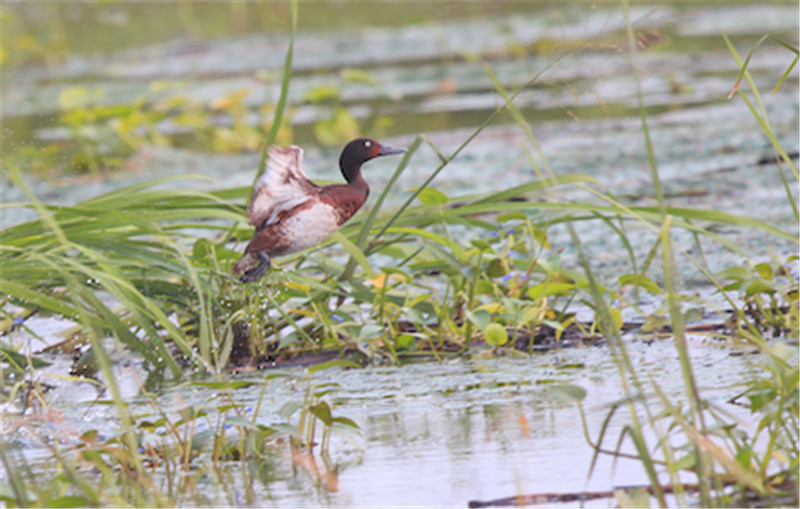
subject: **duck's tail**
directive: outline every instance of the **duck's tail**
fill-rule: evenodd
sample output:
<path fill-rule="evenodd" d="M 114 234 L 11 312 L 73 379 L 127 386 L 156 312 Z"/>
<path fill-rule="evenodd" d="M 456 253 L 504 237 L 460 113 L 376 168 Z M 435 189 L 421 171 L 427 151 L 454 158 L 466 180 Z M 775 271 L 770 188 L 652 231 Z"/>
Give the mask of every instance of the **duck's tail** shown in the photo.
<path fill-rule="evenodd" d="M 232 270 L 233 274 L 239 274 L 246 271 L 250 269 L 257 264 L 258 260 L 256 253 L 252 252 L 248 253 L 245 253 L 240 259 L 234 266 Z"/>
<path fill-rule="evenodd" d="M 255 281 L 261 278 L 271 268 L 271 261 L 264 251 L 246 252 L 239 261 L 235 265 L 233 269 L 233 274 L 245 273 L 240 278 L 241 282 L 246 283 Z"/>

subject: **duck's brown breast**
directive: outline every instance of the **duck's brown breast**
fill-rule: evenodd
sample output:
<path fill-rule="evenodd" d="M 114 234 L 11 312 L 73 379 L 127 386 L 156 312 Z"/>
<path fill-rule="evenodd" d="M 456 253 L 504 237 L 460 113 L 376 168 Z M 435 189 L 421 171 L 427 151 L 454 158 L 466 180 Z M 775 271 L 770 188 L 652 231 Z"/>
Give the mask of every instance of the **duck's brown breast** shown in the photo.
<path fill-rule="evenodd" d="M 340 226 L 349 220 L 364 204 L 369 194 L 369 188 L 361 177 L 354 184 L 348 185 L 338 185 L 328 186 L 321 189 L 319 197 L 320 201 L 331 206 L 337 215 Z"/>
<path fill-rule="evenodd" d="M 263 250 L 270 256 L 285 256 L 315 246 L 324 240 L 341 226 L 339 213 L 331 205 L 317 199 L 309 201 L 294 209 L 282 213 L 278 221 L 259 229 L 246 249 L 247 253 Z"/>

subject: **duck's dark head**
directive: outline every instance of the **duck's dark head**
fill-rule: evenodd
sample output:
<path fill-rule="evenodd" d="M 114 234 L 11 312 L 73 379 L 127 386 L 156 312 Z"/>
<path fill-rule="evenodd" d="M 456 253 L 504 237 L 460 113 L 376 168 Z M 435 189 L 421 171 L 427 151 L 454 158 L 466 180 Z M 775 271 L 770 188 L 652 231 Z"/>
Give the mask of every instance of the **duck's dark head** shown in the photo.
<path fill-rule="evenodd" d="M 360 170 L 362 164 L 374 158 L 381 156 L 403 153 L 408 150 L 401 148 L 396 148 L 384 145 L 374 140 L 366 138 L 359 138 L 348 143 L 343 150 L 340 159 L 340 168 L 347 182 L 352 182 Z"/>

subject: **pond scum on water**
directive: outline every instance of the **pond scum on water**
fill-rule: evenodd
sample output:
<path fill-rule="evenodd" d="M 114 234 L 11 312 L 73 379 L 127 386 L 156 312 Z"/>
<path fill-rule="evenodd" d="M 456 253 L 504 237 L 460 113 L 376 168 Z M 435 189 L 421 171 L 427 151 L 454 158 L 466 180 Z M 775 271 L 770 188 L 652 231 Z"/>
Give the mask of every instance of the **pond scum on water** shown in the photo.
<path fill-rule="evenodd" d="M 328 493 L 338 491 L 338 468 L 330 439 L 360 442 L 360 423 L 338 412 L 333 397 L 342 385 L 319 379 L 320 370 L 460 359 L 525 359 L 551 349 L 600 345 L 611 352 L 623 397 L 610 406 L 602 429 L 593 429 L 585 417 L 586 388 L 568 383 L 553 383 L 552 394 L 579 409 L 586 438 L 594 453 L 589 475 L 601 455 L 638 460 L 650 485 L 616 491 L 619 505 L 798 505 L 798 255 L 754 261 L 722 229 L 752 230 L 797 247 L 797 236 L 761 219 L 709 209 L 671 206 L 665 198 L 637 58 L 655 35 L 630 21 L 627 2 L 621 3 L 626 22 L 604 39 L 555 46 L 548 63 L 521 86 L 507 87 L 489 62 L 481 64 L 496 93 L 497 107 L 449 153 L 425 135 L 416 136 L 389 179 L 368 207 L 316 249 L 286 257 L 259 284 L 241 285 L 229 273 L 251 233 L 245 211 L 251 186 L 191 190 L 200 176 L 163 177 L 99 194 L 70 207 L 43 202 L 13 163 L 6 168 L 10 182 L 28 201 L 2 205 L 35 211 L 37 218 L 3 228 L 0 248 L 2 311 L 3 474 L 0 498 L 8 506 L 88 506 L 259 505 L 270 499 L 273 464 L 286 460 Z M 517 99 L 562 62 L 606 43 L 628 52 L 654 196 L 650 206 L 633 205 L 586 173 L 555 174 Z M 431 184 L 493 122 L 504 115 L 525 134 L 524 151 L 537 177 L 503 190 L 451 197 Z M 762 357 L 763 372 L 744 381 L 733 401 L 751 414 L 755 427 L 743 427 L 726 409 L 703 396 L 687 344 L 687 334 L 725 342 Z M 796 152 L 787 151 L 772 128 L 762 97 L 748 69 L 763 44 L 780 45 L 794 61 L 773 83 L 776 91 L 796 75 L 797 47 L 775 36 L 758 39 L 743 58 L 725 35 L 720 37 L 740 69 L 731 94 L 746 105 L 772 149 L 768 168 L 780 172 L 786 206 L 798 224 Z M 289 96 L 299 4 L 291 3 L 292 32 L 276 103 L 263 109 L 270 122 L 253 128 L 239 96 L 229 96 L 214 106 L 231 114 L 231 130 L 209 142 L 215 150 L 242 150 L 291 140 Z M 103 148 L 86 128 L 107 123 L 127 145 L 167 143 L 156 127 L 164 118 L 148 117 L 132 129 L 111 109 L 74 108 L 61 118 L 89 172 L 104 171 L 96 154 Z M 635 334 L 648 340 L 666 338 L 675 345 L 684 395 L 678 400 L 630 357 L 629 340 Z M 64 431 L 62 410 L 47 392 L 53 383 L 98 387 L 90 407 L 107 407 L 109 427 Z M 593 270 L 593 254 L 579 234 L 589 223 L 605 226 L 623 247 L 631 270 L 608 283 Z M 330 114 L 313 127 L 318 138 L 332 140 L 359 132 L 359 124 L 338 94 L 319 89 L 309 100 L 326 104 Z M 422 149 L 434 152 L 439 161 L 397 207 L 386 204 Z M 218 394 L 213 406 L 194 404 L 169 409 L 159 402 L 159 391 L 179 383 Z M 302 396 L 268 409 L 265 396 L 276 379 L 291 378 L 303 366 Z M 54 316 L 65 339 L 36 352 L 18 337 L 38 338 L 32 319 Z M 745 260 L 714 272 L 704 258 L 703 242 L 716 242 Z M 549 503 L 587 499 L 593 494 L 511 494 L 496 503 Z M 691 264 L 705 279 L 709 295 L 691 294 L 680 277 L 680 264 Z M 71 375 L 47 381 L 47 366 L 72 355 Z M 128 370 L 142 394 L 134 408 L 118 380 Z M 553 230 L 564 231 L 574 249 L 574 263 L 567 263 L 561 246 L 552 242 Z M 628 412 L 618 436 L 607 436 L 610 417 Z M 235 391 L 249 389 L 258 394 L 253 404 L 242 404 Z M 581 190 L 583 200 L 559 200 L 564 189 Z M 209 119 L 191 108 L 180 112 L 203 124 Z M 642 253 L 637 227 L 653 239 Z M 370 82 L 368 73 L 350 71 L 353 81 Z M 182 105 L 177 102 L 162 113 L 174 116 Z M 267 424 L 260 416 L 267 411 L 276 418 Z M 336 245 L 341 256 L 325 256 Z M 34 443 L 37 455 L 24 453 Z"/>

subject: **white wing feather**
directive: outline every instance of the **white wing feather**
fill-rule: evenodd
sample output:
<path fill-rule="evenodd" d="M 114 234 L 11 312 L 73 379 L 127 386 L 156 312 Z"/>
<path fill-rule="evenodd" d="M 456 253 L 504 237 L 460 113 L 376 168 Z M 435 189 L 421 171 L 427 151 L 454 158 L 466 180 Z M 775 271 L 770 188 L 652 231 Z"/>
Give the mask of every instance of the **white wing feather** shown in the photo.
<path fill-rule="evenodd" d="M 264 224 L 268 225 L 274 223 L 278 220 L 280 213 L 302 204 L 314 197 L 313 192 L 317 186 L 308 179 L 302 168 L 303 162 L 303 150 L 296 146 L 292 145 L 284 148 L 273 146 L 268 147 L 268 154 L 269 158 L 264 172 L 256 184 L 248 210 L 249 221 L 251 225 L 258 227 Z"/>

